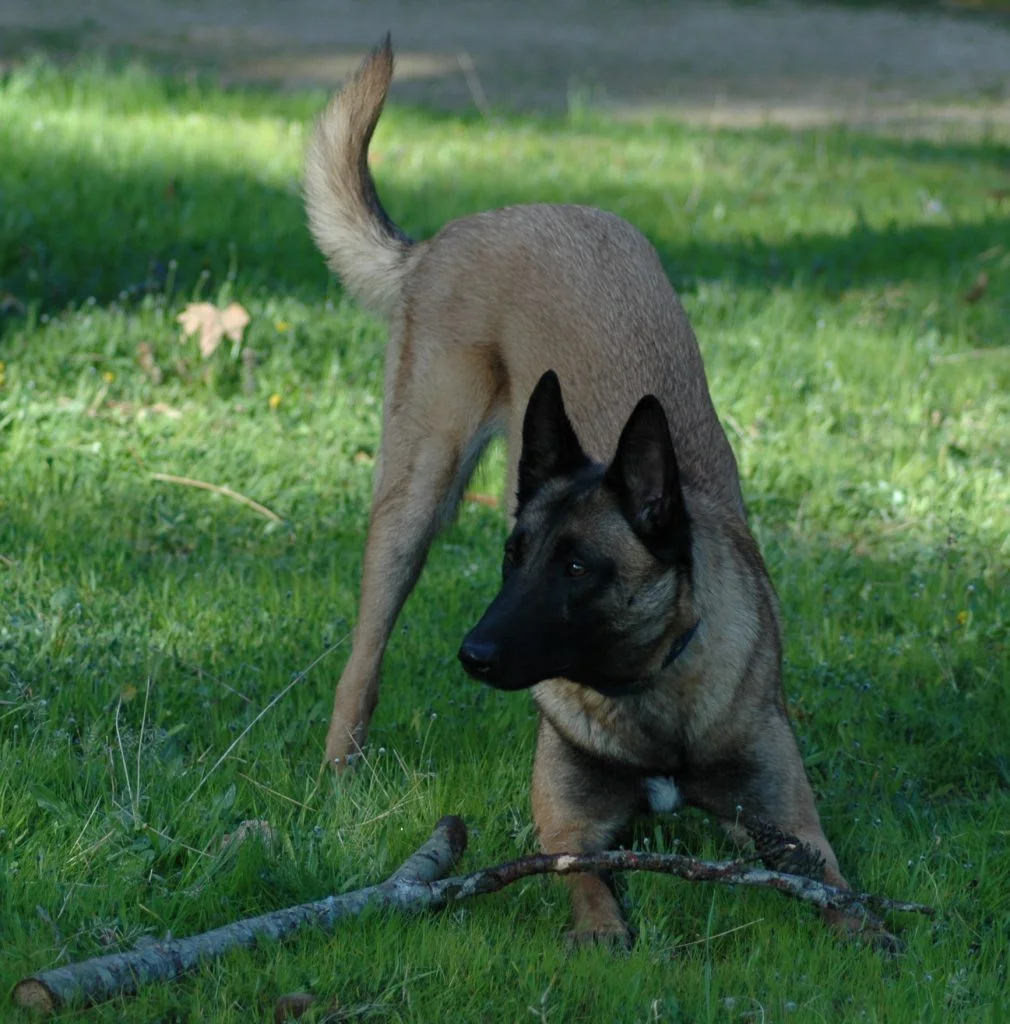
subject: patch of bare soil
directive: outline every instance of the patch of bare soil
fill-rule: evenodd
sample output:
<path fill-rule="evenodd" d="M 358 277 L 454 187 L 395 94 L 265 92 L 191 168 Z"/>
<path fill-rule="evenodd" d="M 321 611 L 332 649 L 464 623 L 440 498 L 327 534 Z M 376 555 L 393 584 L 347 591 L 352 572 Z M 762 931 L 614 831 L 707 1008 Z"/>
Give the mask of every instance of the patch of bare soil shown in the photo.
<path fill-rule="evenodd" d="M 724 0 L 508 0 L 381 0 L 167 0 L 138 3 L 133 0 L 5 0 L 0 9 L 0 57 L 15 61 L 31 48 L 64 54 L 96 49 L 136 54 L 176 70 L 215 70 L 224 81 L 271 83 L 286 87 L 337 84 L 386 30 L 392 30 L 398 57 L 397 98 L 457 109 L 475 104 L 516 109 L 561 110 L 574 101 L 609 107 L 630 117 L 665 111 L 711 123 L 750 124 L 766 121 L 803 125 L 837 121 L 914 129 L 932 126 L 947 133 L 974 129 L 1010 129 L 1010 17 L 966 17 L 948 9 L 858 9 L 786 0 L 739 4 Z"/>

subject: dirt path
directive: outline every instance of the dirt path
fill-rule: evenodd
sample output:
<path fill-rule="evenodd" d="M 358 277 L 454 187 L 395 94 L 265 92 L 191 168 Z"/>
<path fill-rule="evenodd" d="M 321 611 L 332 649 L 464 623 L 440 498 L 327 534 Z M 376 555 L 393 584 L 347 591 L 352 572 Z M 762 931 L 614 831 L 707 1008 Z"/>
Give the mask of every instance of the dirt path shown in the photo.
<path fill-rule="evenodd" d="M 780 0 L 739 5 L 725 0 L 507 0 L 244 0 L 167 0 L 139 3 L 134 0 L 5 0 L 0 7 L 0 57 L 15 59 L 33 46 L 64 53 L 93 48 L 133 51 L 176 68 L 214 68 L 227 80 L 333 85 L 387 28 L 392 28 L 400 62 L 399 98 L 456 107 L 481 102 L 521 109 L 563 109 L 574 97 L 629 113 L 665 109 L 710 121 L 746 123 L 767 119 L 797 124 L 836 120 L 852 122 L 947 123 L 951 129 L 991 122 L 1010 127 L 1010 17 L 970 18 L 947 11 L 860 10 Z M 474 63 L 469 79 L 461 70 L 460 55 Z"/>

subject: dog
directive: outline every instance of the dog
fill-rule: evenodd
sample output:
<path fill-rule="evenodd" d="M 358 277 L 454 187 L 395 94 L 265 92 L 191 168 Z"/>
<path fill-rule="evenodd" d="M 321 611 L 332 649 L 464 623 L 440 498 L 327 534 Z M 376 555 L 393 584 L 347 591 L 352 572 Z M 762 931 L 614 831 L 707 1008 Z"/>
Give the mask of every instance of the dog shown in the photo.
<path fill-rule="evenodd" d="M 393 57 L 388 35 L 331 102 L 317 123 L 306 157 L 305 196 L 310 233 L 349 293 L 389 321 L 382 431 L 351 656 L 337 684 L 325 759 L 340 771 L 362 751 L 378 698 L 381 663 L 396 618 L 422 570 L 432 539 L 453 512 L 489 438 L 504 431 L 508 443 L 507 494 L 514 495 L 500 592 L 460 646 L 459 658 L 470 677 L 506 690 L 531 689 L 540 719 L 533 777 L 533 813 L 543 851 L 577 853 L 606 850 L 642 806 L 669 811 L 681 800 L 715 816 L 733 830 L 745 813 L 796 837 L 822 857 L 826 882 L 847 886 L 822 826 L 787 714 L 781 684 L 781 636 L 775 593 L 748 523 L 734 454 L 713 407 L 698 343 L 654 248 L 637 229 L 615 215 L 579 205 L 519 205 L 456 219 L 428 241 L 414 242 L 393 223 L 381 205 L 368 166 L 368 148 L 392 79 Z M 575 939 L 627 942 L 630 934 L 607 878 L 585 873 L 570 878 Z M 860 924 L 836 913 L 831 920 L 852 929 Z"/>

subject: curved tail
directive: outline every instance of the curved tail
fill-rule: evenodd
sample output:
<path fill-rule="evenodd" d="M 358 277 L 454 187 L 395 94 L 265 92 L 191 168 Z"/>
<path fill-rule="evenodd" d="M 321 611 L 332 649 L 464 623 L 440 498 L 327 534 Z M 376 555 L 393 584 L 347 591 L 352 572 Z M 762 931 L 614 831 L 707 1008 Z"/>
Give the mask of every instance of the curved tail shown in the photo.
<path fill-rule="evenodd" d="M 389 35 L 364 61 L 319 119 L 307 154 L 304 189 L 309 226 L 316 244 L 349 293 L 377 313 L 388 315 L 396 302 L 412 241 L 389 219 L 378 198 L 368 166 L 368 147 L 384 104 L 393 73 L 393 56 Z"/>

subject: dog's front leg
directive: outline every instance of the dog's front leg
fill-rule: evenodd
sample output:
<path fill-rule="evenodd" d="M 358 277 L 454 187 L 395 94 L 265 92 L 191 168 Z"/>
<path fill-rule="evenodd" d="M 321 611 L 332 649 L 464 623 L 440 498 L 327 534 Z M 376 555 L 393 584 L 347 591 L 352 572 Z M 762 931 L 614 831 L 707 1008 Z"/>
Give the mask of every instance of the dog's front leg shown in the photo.
<path fill-rule="evenodd" d="M 543 852 L 576 854 L 599 852 L 609 848 L 617 835 L 628 825 L 641 799 L 640 782 L 615 774 L 613 770 L 575 748 L 562 738 L 545 718 L 541 718 L 534 768 L 532 796 L 534 817 Z M 628 948 L 633 935 L 625 922 L 608 877 L 587 873 L 566 877 L 572 901 L 573 926 L 567 937 L 575 943 L 604 942 Z"/>
<path fill-rule="evenodd" d="M 830 885 L 845 889 L 850 888 L 840 870 L 837 858 L 822 828 L 812 792 L 792 730 L 783 712 L 775 710 L 756 733 L 750 748 L 738 752 L 735 771 L 731 760 L 721 762 L 718 769 L 691 781 L 685 788 L 685 796 L 690 802 L 719 817 L 731 836 L 739 842 L 746 842 L 746 831 L 739 825 L 742 815 L 770 825 L 799 840 L 823 858 L 823 880 Z M 822 912 L 827 923 L 844 934 L 853 934 L 884 950 L 894 951 L 901 947 L 901 942 L 881 925 L 873 925 L 842 911 L 828 909 Z"/>

